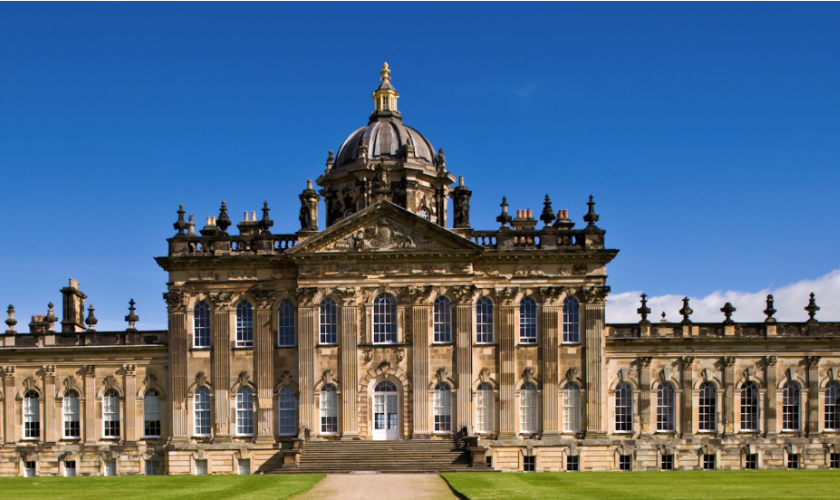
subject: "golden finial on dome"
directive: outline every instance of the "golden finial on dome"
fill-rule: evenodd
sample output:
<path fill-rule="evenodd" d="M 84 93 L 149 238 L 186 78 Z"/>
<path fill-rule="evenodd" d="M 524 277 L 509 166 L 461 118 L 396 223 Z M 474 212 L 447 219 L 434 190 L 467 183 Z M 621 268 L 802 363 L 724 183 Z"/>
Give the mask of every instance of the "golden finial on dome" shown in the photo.
<path fill-rule="evenodd" d="M 373 94 L 373 98 L 375 102 L 375 108 L 374 113 L 386 112 L 390 114 L 399 114 L 397 110 L 397 100 L 399 95 L 395 89 L 391 86 L 390 70 L 387 62 L 385 62 L 380 72 L 381 76 L 381 82 L 379 86 Z"/>
<path fill-rule="evenodd" d="M 387 62 L 383 62 L 383 68 L 380 72 L 381 76 L 380 80 L 384 82 L 389 81 L 390 81 L 390 72 L 389 67 Z"/>

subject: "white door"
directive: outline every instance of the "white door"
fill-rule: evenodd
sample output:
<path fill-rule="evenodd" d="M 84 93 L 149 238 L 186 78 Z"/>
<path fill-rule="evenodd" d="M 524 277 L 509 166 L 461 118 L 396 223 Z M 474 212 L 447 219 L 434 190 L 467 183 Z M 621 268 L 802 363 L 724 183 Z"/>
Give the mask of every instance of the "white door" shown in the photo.
<path fill-rule="evenodd" d="M 399 395 L 396 385 L 388 381 L 384 381 L 377 384 L 374 394 L 373 415 L 373 440 L 399 440 Z"/>

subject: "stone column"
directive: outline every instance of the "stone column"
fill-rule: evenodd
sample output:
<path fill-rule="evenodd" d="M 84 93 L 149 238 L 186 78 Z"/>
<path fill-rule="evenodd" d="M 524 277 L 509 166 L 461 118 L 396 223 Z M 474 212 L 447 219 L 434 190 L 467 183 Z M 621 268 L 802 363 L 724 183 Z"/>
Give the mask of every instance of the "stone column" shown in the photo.
<path fill-rule="evenodd" d="M 561 428 L 559 409 L 558 385 L 559 381 L 559 347 L 560 339 L 561 309 L 558 305 L 558 298 L 562 291 L 562 287 L 548 287 L 539 289 L 543 300 L 540 324 L 541 330 L 539 337 L 540 360 L 541 366 L 540 370 L 543 380 L 542 400 L 543 404 L 543 423 L 542 428 L 544 436 L 559 436 Z"/>
<path fill-rule="evenodd" d="M 137 411 L 136 388 L 136 364 L 127 364 L 123 366 L 125 394 L 125 432 L 124 436 L 127 443 L 134 443 L 137 439 L 136 419 Z M 142 424 L 142 415 L 141 417 L 141 426 Z M 143 431 L 141 429 L 141 437 Z"/>
<path fill-rule="evenodd" d="M 724 373 L 723 422 L 722 431 L 725 435 L 732 435 L 734 432 L 734 421 L 735 417 L 734 404 L 734 389 L 735 382 L 734 367 L 736 362 L 736 358 L 732 356 L 723 357 Z"/>
<path fill-rule="evenodd" d="M 819 386 L 818 365 L 820 360 L 820 356 L 810 356 L 806 358 L 808 381 L 807 379 L 808 387 L 807 426 L 806 432 L 808 436 L 819 436 L 820 407 L 819 402 Z"/>
<path fill-rule="evenodd" d="M 55 395 L 55 365 L 46 365 L 42 367 L 44 378 L 44 395 L 45 411 L 42 420 L 42 427 L 44 430 L 43 440 L 47 443 L 54 443 L 56 439 Z"/>
<path fill-rule="evenodd" d="M 495 291 L 500 303 L 499 310 L 499 324 L 498 333 L 499 337 L 500 375 L 500 418 L 499 423 L 500 437 L 514 438 L 516 434 L 516 416 L 515 397 L 516 365 L 515 361 L 516 347 L 516 313 L 515 298 L 519 291 L 518 287 L 508 287 Z"/>
<path fill-rule="evenodd" d="M 211 375 L 214 397 L 214 433 L 216 441 L 226 441 L 230 439 L 230 403 L 229 392 L 231 384 L 230 369 L 231 346 L 230 325 L 230 309 L 232 296 L 231 292 L 223 291 L 209 294 L 210 299 L 214 304 L 211 327 L 212 342 L 211 359 Z"/>
<path fill-rule="evenodd" d="M 640 400 L 639 409 L 640 429 L 642 434 L 648 434 L 655 430 L 651 428 L 650 415 L 650 396 L 651 392 L 650 371 L 650 364 L 653 357 L 647 356 L 638 358 L 639 379 L 640 387 Z"/>
<path fill-rule="evenodd" d="M 453 325 L 455 329 L 453 336 L 455 341 L 457 380 L 458 380 L 456 418 L 457 425 L 453 430 L 458 431 L 466 427 L 471 435 L 473 433 L 471 396 L 472 396 L 472 315 L 472 305 L 476 290 L 475 285 L 458 287 L 453 290 L 456 298 L 455 315 Z"/>
<path fill-rule="evenodd" d="M 342 302 L 341 309 L 341 337 L 339 344 L 340 379 L 342 384 L 342 397 L 341 406 L 342 414 L 340 420 L 342 427 L 342 440 L 359 439 L 359 416 L 357 410 L 358 373 L 358 354 L 357 347 L 358 343 L 357 330 L 358 314 L 357 293 L 355 288 L 345 288 L 337 290 Z"/>
<path fill-rule="evenodd" d="M 172 291 L 164 294 L 164 298 L 167 303 L 169 328 L 169 391 L 171 404 L 172 436 L 173 441 L 186 441 L 190 433 L 187 415 L 187 395 L 188 385 L 187 376 L 188 337 L 186 307 L 189 297 L 180 291 Z"/>
<path fill-rule="evenodd" d="M 692 366 L 695 359 L 694 356 L 682 356 L 682 367 L 682 439 L 693 439 L 693 377 Z"/>
<path fill-rule="evenodd" d="M 427 303 L 431 292 L 431 287 L 410 287 L 407 292 L 413 302 L 411 318 L 412 324 L 412 359 L 413 405 L 413 439 L 429 439 L 431 432 L 429 422 L 427 388 L 430 381 L 429 372 L 429 333 L 431 326 L 431 306 Z"/>
<path fill-rule="evenodd" d="M 5 388 L 4 386 L 5 432 L 5 442 L 13 443 L 19 440 L 16 430 L 20 427 L 15 425 L 15 395 L 16 391 L 15 380 L 15 366 L 5 366 L 3 370 Z"/>
<path fill-rule="evenodd" d="M 766 437 L 776 437 L 777 433 L 776 412 L 777 390 L 776 356 L 767 356 L 764 361 L 765 369 L 765 376 L 767 392 L 766 405 L 767 403 L 766 418 Z"/>
<path fill-rule="evenodd" d="M 92 444 L 97 441 L 96 422 L 97 422 L 96 413 L 95 372 L 95 365 L 83 365 L 84 379 L 84 390 L 85 406 L 84 410 L 85 444 Z"/>
<path fill-rule="evenodd" d="M 257 303 L 254 326 L 254 370 L 258 396 L 257 413 L 257 443 L 274 443 L 274 438 L 273 379 L 273 365 L 275 341 L 271 326 L 275 292 L 271 290 L 254 290 L 252 293 Z"/>
<path fill-rule="evenodd" d="M 603 286 L 589 288 L 584 291 L 585 344 L 585 363 L 584 367 L 586 384 L 587 405 L 586 414 L 586 437 L 594 437 L 605 435 L 604 423 L 605 405 L 604 390 L 606 376 L 604 362 L 605 337 L 604 326 L 605 302 L 606 296 L 609 292 L 609 287 Z"/>
<path fill-rule="evenodd" d="M 317 427 L 314 411 L 314 390 L 315 380 L 314 369 L 315 347 L 318 337 L 318 307 L 313 301 L 318 288 L 309 287 L 298 289 L 297 293 L 299 305 L 298 311 L 299 325 L 299 346 L 298 351 L 299 373 L 299 386 L 300 398 L 299 405 L 300 425 L 314 433 Z"/>

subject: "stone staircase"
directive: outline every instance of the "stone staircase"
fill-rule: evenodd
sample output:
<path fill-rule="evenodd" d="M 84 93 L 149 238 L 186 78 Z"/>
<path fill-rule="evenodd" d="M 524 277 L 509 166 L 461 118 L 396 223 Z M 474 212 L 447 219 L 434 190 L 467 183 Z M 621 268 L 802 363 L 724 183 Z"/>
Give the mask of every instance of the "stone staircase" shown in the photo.
<path fill-rule="evenodd" d="M 286 473 L 290 472 L 303 473 L 342 473 L 365 472 L 402 473 L 446 472 L 467 471 L 473 472 L 484 471 L 492 471 L 484 463 L 471 466 L 469 453 L 458 449 L 454 449 L 452 440 L 438 441 L 410 441 L 310 441 L 306 443 L 300 456 L 298 469 L 284 468 L 275 472 Z"/>

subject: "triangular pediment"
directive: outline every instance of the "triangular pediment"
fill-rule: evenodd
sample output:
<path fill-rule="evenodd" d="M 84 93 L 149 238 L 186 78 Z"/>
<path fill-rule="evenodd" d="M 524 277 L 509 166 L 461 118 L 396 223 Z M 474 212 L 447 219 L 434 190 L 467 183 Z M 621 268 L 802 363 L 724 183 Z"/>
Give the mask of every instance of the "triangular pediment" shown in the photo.
<path fill-rule="evenodd" d="M 308 253 L 412 252 L 435 251 L 480 251 L 482 247 L 459 235 L 422 218 L 386 200 L 382 200 L 347 218 L 314 236 L 307 239 L 286 253 L 290 255 L 298 255 Z"/>

